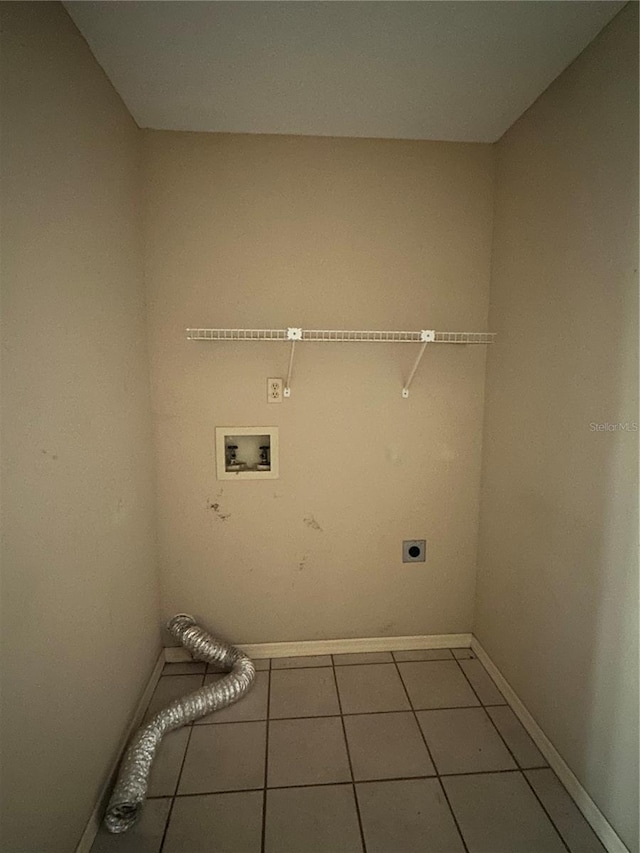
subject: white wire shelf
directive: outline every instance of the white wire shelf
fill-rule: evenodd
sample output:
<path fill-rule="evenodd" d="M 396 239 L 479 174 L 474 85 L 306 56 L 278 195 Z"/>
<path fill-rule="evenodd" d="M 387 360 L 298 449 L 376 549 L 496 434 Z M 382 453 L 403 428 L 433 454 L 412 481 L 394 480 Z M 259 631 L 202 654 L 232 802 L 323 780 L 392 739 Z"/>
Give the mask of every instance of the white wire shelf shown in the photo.
<path fill-rule="evenodd" d="M 213 341 L 237 341 L 248 340 L 263 341 L 274 340 L 287 341 L 287 330 L 245 329 L 220 329 L 188 328 L 186 331 L 188 340 Z"/>
<path fill-rule="evenodd" d="M 317 330 L 295 329 L 301 336 L 295 337 L 290 335 L 291 329 L 228 329 L 188 328 L 186 331 L 188 340 L 201 341 L 289 341 L 294 340 L 315 342 L 414 343 L 425 342 L 424 331 L 343 330 Z M 434 331 L 430 343 L 462 344 L 466 345 L 481 344 L 492 344 L 497 334 L 488 332 L 444 332 Z"/>
<path fill-rule="evenodd" d="M 285 329 L 231 329 L 187 328 L 187 339 L 194 341 L 278 341 L 290 343 L 290 350 L 287 376 L 284 388 L 284 396 L 288 398 L 291 394 L 291 382 L 296 342 L 352 342 L 375 343 L 415 343 L 422 344 L 409 375 L 402 389 L 402 398 L 409 398 L 409 386 L 413 380 L 426 348 L 430 344 L 486 345 L 494 343 L 496 333 L 486 332 L 457 332 L 453 331 L 441 332 L 434 330 L 405 331 L 361 330 L 308 330 L 296 327 L 289 327 Z"/>

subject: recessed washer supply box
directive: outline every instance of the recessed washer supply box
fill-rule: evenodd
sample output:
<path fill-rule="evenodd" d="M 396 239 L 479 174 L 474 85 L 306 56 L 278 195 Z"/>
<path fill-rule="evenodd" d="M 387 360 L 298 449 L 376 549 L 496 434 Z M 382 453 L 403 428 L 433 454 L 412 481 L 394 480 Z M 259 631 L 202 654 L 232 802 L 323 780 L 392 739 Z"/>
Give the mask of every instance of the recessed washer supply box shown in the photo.
<path fill-rule="evenodd" d="M 277 479 L 279 475 L 278 427 L 245 427 L 231 426 L 229 427 L 216 427 L 216 458 L 217 480 Z"/>

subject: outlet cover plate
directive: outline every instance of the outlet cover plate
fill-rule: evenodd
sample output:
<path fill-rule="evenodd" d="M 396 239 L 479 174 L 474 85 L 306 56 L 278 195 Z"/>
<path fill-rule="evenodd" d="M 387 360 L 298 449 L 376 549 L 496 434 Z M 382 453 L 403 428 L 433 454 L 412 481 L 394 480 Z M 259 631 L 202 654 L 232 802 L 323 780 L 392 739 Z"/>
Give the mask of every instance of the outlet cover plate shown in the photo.
<path fill-rule="evenodd" d="M 404 563 L 419 562 L 426 562 L 426 540 L 404 540 L 402 550 L 402 560 Z"/>
<path fill-rule="evenodd" d="M 283 397 L 283 378 L 267 378 L 267 403 L 282 403 Z"/>

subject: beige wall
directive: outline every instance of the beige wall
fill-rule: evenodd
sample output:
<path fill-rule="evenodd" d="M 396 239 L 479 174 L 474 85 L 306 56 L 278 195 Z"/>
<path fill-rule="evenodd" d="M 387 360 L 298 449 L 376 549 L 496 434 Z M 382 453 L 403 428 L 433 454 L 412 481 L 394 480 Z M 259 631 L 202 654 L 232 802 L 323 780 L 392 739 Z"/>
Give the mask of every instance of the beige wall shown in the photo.
<path fill-rule="evenodd" d="M 61 6 L 56 3 L 2 3 L 2 395 L 3 540 L 2 545 L 3 710 L 2 849 L 14 853 L 69 853 L 74 850 L 157 655 L 159 644 L 147 370 L 139 213 L 139 132 Z"/>
<path fill-rule="evenodd" d="M 637 4 L 631 3 L 504 137 L 498 145 L 496 202 L 490 325 L 500 336 L 488 359 L 478 591 L 475 634 L 630 849 L 638 850 L 638 716 L 637 433 L 592 431 L 590 424 L 638 421 L 638 357 Z"/>
<path fill-rule="evenodd" d="M 266 378 L 286 374 L 285 344 L 199 344 L 185 341 L 185 326 L 485 329 L 487 320 L 493 201 L 493 149 L 482 145 L 146 132 L 144 136 L 146 255 L 164 617 L 185 609 L 231 640 L 249 642 L 470 631 L 473 620 L 485 348 L 429 347 L 407 401 L 399 393 L 417 349 L 400 345 L 301 345 L 296 356 L 291 400 L 267 406 Z M 66 853 L 74 848 L 159 649 L 142 250 L 138 131 L 59 4 L 2 3 L 2 435 L 3 819 L 2 842 L 14 853 Z M 630 848 L 637 850 L 637 711 L 636 436 L 591 431 L 589 424 L 637 420 L 637 183 L 628 179 L 637 167 L 637 10 L 630 5 L 497 145 L 498 169 L 491 314 L 488 327 L 500 334 L 489 358 L 476 634 Z M 280 426 L 280 480 L 232 482 L 215 479 L 214 428 L 228 424 Z M 402 538 L 428 538 L 428 563 L 404 566 L 399 559 Z"/>
<path fill-rule="evenodd" d="M 160 546 L 164 615 L 189 611 L 233 641 L 250 642 L 457 632 L 472 628 L 485 347 L 434 347 L 428 350 L 407 401 L 399 393 L 418 349 L 407 345 L 303 344 L 297 348 L 291 398 L 279 406 L 266 403 L 266 378 L 286 375 L 288 346 L 274 343 L 188 343 L 184 329 L 189 326 L 269 328 L 486 329 L 492 205 L 492 154 L 490 146 L 387 141 L 147 132 L 146 241 L 153 397 L 157 449 Z M 216 481 L 214 454 L 215 426 L 280 426 L 280 479 L 273 481 Z M 428 539 L 427 564 L 402 564 L 401 542 L 409 537 Z"/>

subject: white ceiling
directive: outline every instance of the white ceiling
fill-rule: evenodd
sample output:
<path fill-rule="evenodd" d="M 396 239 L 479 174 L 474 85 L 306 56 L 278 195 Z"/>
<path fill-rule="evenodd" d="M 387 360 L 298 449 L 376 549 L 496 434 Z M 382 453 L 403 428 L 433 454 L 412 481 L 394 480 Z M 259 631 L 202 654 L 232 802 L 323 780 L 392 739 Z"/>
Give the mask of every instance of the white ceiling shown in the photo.
<path fill-rule="evenodd" d="M 65 2 L 66 7 L 140 127 L 172 130 L 424 139 L 485 142 L 496 141 L 620 9 L 625 2 L 588 0 L 505 0 L 498 2 L 447 0 L 418 0 L 414 2 L 319 2 L 315 1 L 193 2 L 110 2 Z"/>

